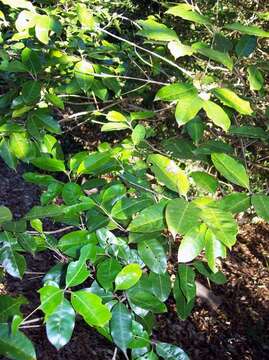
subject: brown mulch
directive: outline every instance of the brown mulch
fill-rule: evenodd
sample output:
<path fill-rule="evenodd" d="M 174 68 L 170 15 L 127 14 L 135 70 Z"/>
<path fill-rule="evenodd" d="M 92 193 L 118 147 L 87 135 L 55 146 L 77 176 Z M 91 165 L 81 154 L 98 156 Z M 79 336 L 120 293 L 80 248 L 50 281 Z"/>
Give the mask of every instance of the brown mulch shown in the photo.
<path fill-rule="evenodd" d="M 158 316 L 154 338 L 159 340 L 173 343 L 182 347 L 193 360 L 225 359 L 242 360 L 256 359 L 260 360 L 268 359 L 269 347 L 269 237 L 269 224 L 260 223 L 242 225 L 238 240 L 229 256 L 223 263 L 223 269 L 228 278 L 228 283 L 222 286 L 211 284 L 211 288 L 215 294 L 221 296 L 223 302 L 216 312 L 198 299 L 197 303 L 192 314 L 187 321 L 181 321 L 174 312 Z M 39 360 L 113 359 L 114 346 L 98 334 L 81 320 L 77 320 L 75 330 L 71 341 L 58 353 L 47 340 L 44 327 L 28 330 L 27 334 L 35 344 Z M 0 204 L 8 206 L 13 212 L 17 218 L 21 216 L 38 202 L 39 190 L 36 186 L 23 182 L 21 175 L 26 169 L 26 165 L 20 165 L 16 173 L 8 168 L 0 161 Z M 28 298 L 31 303 L 23 307 L 26 315 L 38 305 L 38 295 L 35 291 L 41 287 L 41 278 L 36 278 L 35 275 L 27 274 L 22 281 L 7 277 L 6 289 L 11 295 L 22 294 Z M 45 272 L 57 262 L 51 253 L 38 253 L 34 258 L 27 255 L 28 271 Z M 120 354 L 117 359 L 122 359 Z"/>

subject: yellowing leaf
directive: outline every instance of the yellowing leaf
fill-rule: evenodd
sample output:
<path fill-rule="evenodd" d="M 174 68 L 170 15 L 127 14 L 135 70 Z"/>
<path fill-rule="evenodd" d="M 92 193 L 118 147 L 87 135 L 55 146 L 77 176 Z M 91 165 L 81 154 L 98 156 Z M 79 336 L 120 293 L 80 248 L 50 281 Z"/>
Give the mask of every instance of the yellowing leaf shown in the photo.
<path fill-rule="evenodd" d="M 235 110 L 244 115 L 251 115 L 253 111 L 252 110 L 249 102 L 241 98 L 235 93 L 231 90 L 226 88 L 218 88 L 213 91 L 213 92 L 216 97 L 225 105 L 235 109 Z"/>

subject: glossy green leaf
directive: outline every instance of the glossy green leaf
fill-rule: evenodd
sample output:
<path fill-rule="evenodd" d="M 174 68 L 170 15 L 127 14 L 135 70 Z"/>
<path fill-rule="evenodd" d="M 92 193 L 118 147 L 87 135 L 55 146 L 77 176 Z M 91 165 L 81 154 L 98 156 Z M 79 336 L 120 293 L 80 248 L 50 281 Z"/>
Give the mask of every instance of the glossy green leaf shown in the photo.
<path fill-rule="evenodd" d="M 114 122 L 110 122 L 105 124 L 101 127 L 101 130 L 102 132 L 117 131 L 129 129 L 129 125 L 127 123 L 119 122 L 121 123 Z"/>
<path fill-rule="evenodd" d="M 129 264 L 124 267 L 117 275 L 115 279 L 116 290 L 126 290 L 130 288 L 136 284 L 139 280 L 142 274 L 142 270 L 138 264 Z"/>
<path fill-rule="evenodd" d="M 157 342 L 156 347 L 156 351 L 159 356 L 166 360 L 189 360 L 189 358 L 187 354 L 179 347 L 178 346 L 167 343 L 161 342 Z"/>
<path fill-rule="evenodd" d="M 19 159 L 24 160 L 31 156 L 32 149 L 30 140 L 26 134 L 27 133 L 12 133 L 10 137 L 10 142 L 9 144 L 11 152 Z"/>
<path fill-rule="evenodd" d="M 209 18 L 200 14 L 192 9 L 191 5 L 185 4 L 186 3 L 182 3 L 178 5 L 170 8 L 165 12 L 168 14 L 174 15 L 184 19 L 190 21 L 200 24 L 206 25 L 210 25 L 211 23 Z"/>
<path fill-rule="evenodd" d="M 152 292 L 159 300 L 163 302 L 167 300 L 171 291 L 171 281 L 168 272 L 166 272 L 162 274 L 157 274 L 153 272 L 150 272 L 149 276 L 149 280 L 151 284 L 151 288 Z"/>
<path fill-rule="evenodd" d="M 161 274 L 166 272 L 167 264 L 165 251 L 161 243 L 156 239 L 150 239 L 143 241 L 139 242 L 138 247 L 138 251 L 139 255 L 143 261 L 149 268 L 152 271 L 158 274 Z"/>
<path fill-rule="evenodd" d="M 64 293 L 63 290 L 58 288 L 58 287 L 51 285 L 46 285 L 45 283 L 45 286 L 38 290 L 38 291 L 40 295 L 40 300 L 41 304 L 40 307 L 45 314 L 47 318 L 54 313 L 55 309 L 60 305 L 63 300 Z"/>
<path fill-rule="evenodd" d="M 180 282 L 180 287 L 188 303 L 195 298 L 196 294 L 195 276 L 195 272 L 194 271 L 190 266 L 183 264 L 179 264 L 178 271 Z"/>
<path fill-rule="evenodd" d="M 150 19 L 146 19 L 148 20 L 139 20 L 138 23 L 142 28 L 143 29 L 139 30 L 137 34 L 147 38 L 150 39 L 160 41 L 169 41 L 178 40 L 178 37 L 175 31 L 169 28 L 163 24 L 159 23 L 154 20 Z"/>
<path fill-rule="evenodd" d="M 76 312 L 80 314 L 84 318 L 85 322 L 91 326 L 97 326 L 104 327 L 108 323 L 111 318 L 111 314 L 107 306 L 102 304 L 102 299 L 98 296 L 85 290 L 80 290 L 72 293 L 71 298 L 71 302 Z"/>
<path fill-rule="evenodd" d="M 65 203 L 65 204 L 70 205 L 77 203 L 79 199 L 79 197 L 83 195 L 83 193 L 80 186 L 78 184 L 71 182 L 64 184 L 64 186 L 62 192 L 63 199 Z"/>
<path fill-rule="evenodd" d="M 209 101 L 204 101 L 203 105 L 203 109 L 204 109 L 209 119 L 216 125 L 220 127 L 226 132 L 229 128 L 231 124 L 230 120 L 228 116 L 224 110 L 218 105 L 212 101 L 208 100 Z"/>
<path fill-rule="evenodd" d="M 196 270 L 201 274 L 207 278 L 211 281 L 219 285 L 225 284 L 227 281 L 227 279 L 225 275 L 220 271 L 216 272 L 217 273 L 212 272 L 206 264 L 205 262 L 199 261 L 195 261 L 193 264 Z"/>
<path fill-rule="evenodd" d="M 197 95 L 197 91 L 195 87 L 191 84 L 185 83 L 176 83 L 168 85 L 162 87 L 157 93 L 154 100 L 171 101 L 179 100 L 182 98 L 189 96 Z"/>
<path fill-rule="evenodd" d="M 269 37 L 269 32 L 265 31 L 262 29 L 256 26 L 247 25 L 243 25 L 237 22 L 235 23 L 229 24 L 224 26 L 226 29 L 238 31 L 245 34 L 252 35 L 260 37 Z"/>
<path fill-rule="evenodd" d="M 192 228 L 196 226 L 199 221 L 200 210 L 193 204 L 182 199 L 172 199 L 168 204 L 166 210 L 166 222 L 169 230 L 172 234 L 174 238 L 178 234 L 184 235 Z"/>
<path fill-rule="evenodd" d="M 269 221 L 269 196 L 265 195 L 261 195 L 257 194 L 258 195 L 253 195 L 251 198 L 251 202 L 254 207 L 257 214 L 260 217 L 267 221 Z"/>
<path fill-rule="evenodd" d="M 9 325 L 1 322 L 0 327 L 0 354 L 10 359 L 17 360 L 36 360 L 36 355 L 34 347 L 30 341 L 22 332 L 18 331 L 12 335 L 10 333 Z"/>
<path fill-rule="evenodd" d="M 234 109 L 240 113 L 244 115 L 251 115 L 253 111 L 252 110 L 249 102 L 241 98 L 235 93 L 231 90 L 226 88 L 218 88 L 213 91 L 213 92 L 216 97 L 225 105 Z"/>
<path fill-rule="evenodd" d="M 204 247 L 205 243 L 205 239 L 206 227 L 203 223 L 202 225 L 196 227 L 189 230 L 184 236 L 180 244 L 178 251 L 178 262 L 182 262 L 186 263 L 191 261 L 198 256 Z"/>
<path fill-rule="evenodd" d="M 264 79 L 263 75 L 259 69 L 254 65 L 249 65 L 247 68 L 248 76 L 248 80 L 250 85 L 250 89 L 258 91 L 261 90 L 264 84 Z"/>
<path fill-rule="evenodd" d="M 228 155 L 220 153 L 213 153 L 211 156 L 212 161 L 217 170 L 221 173 L 220 174 L 233 183 L 241 186 L 248 189 L 249 187 L 249 178 L 243 165 Z"/>
<path fill-rule="evenodd" d="M 113 283 L 116 277 L 120 271 L 121 271 L 122 267 L 119 262 L 115 259 L 111 258 L 104 261 L 100 264 L 98 265 L 96 277 L 101 286 L 106 290 L 112 290 L 113 288 Z"/>
<path fill-rule="evenodd" d="M 115 344 L 124 352 L 125 352 L 128 347 L 128 345 L 132 339 L 132 318 L 131 314 L 125 305 L 120 302 L 113 307 L 112 312 L 112 317 L 110 323 L 110 329 L 111 335 Z"/>
<path fill-rule="evenodd" d="M 143 309 L 151 311 L 154 313 L 163 313 L 167 311 L 166 305 L 150 292 L 146 290 L 133 288 L 128 291 L 128 299 L 135 305 Z"/>
<path fill-rule="evenodd" d="M 6 139 L 4 138 L 3 138 L 0 143 L 0 155 L 1 157 L 7 165 L 9 167 L 14 170 L 15 170 L 17 163 L 17 161 L 15 155 L 12 153 L 8 143 Z"/>
<path fill-rule="evenodd" d="M 46 323 L 46 332 L 48 339 L 53 346 L 58 350 L 67 344 L 71 338 L 73 331 L 75 323 L 75 313 L 73 309 L 68 300 L 64 299 L 55 309 L 52 315 L 49 316 Z"/>
<path fill-rule="evenodd" d="M 203 101 L 200 97 L 196 95 L 191 95 L 193 96 L 186 96 L 179 100 L 176 107 L 175 116 L 178 125 L 181 126 L 185 124 L 196 116 L 203 106 Z"/>
<path fill-rule="evenodd" d="M 2 243 L 0 250 L 0 263 L 7 273 L 14 277 L 19 278 L 21 279 L 26 269 L 26 262 L 24 256 L 21 255 L 16 252 L 13 246 L 14 244 L 14 239 L 12 238 L 11 237 L 9 233 L 5 232 L 4 235 L 3 240 L 0 236 L 0 243 Z"/>
<path fill-rule="evenodd" d="M 128 228 L 128 231 L 133 232 L 144 232 L 146 233 L 155 232 L 159 230 L 163 230 L 165 226 L 164 223 L 164 209 L 166 205 L 167 204 L 162 202 L 157 204 L 150 206 L 143 210 L 133 219 Z"/>

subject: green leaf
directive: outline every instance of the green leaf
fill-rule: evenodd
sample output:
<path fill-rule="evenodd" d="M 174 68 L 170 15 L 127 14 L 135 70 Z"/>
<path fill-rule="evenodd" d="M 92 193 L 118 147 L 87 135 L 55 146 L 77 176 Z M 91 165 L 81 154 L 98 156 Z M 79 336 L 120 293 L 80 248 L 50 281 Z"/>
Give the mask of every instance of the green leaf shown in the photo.
<path fill-rule="evenodd" d="M 175 114 L 176 120 L 179 126 L 181 126 L 185 124 L 196 116 L 203 106 L 203 101 L 200 97 L 196 95 L 191 95 L 193 96 L 186 96 L 179 100 L 177 104 Z"/>
<path fill-rule="evenodd" d="M 8 221 L 11 221 L 12 219 L 12 214 L 10 210 L 5 206 L 0 206 L 0 225 Z"/>
<path fill-rule="evenodd" d="M 236 45 L 235 50 L 236 53 L 239 58 L 247 57 L 253 53 L 256 48 L 257 44 L 257 39 L 255 36 L 247 35 L 243 35 L 239 40 Z"/>
<path fill-rule="evenodd" d="M 207 172 L 199 171 L 194 171 L 196 172 L 192 172 L 190 175 L 193 179 L 197 187 L 203 190 L 204 191 L 211 193 L 215 193 L 218 187 L 218 181 L 213 176 L 206 173 Z"/>
<path fill-rule="evenodd" d="M 164 209 L 166 205 L 166 203 L 162 202 L 148 207 L 140 212 L 132 221 L 128 227 L 128 231 L 133 232 L 143 232 L 147 233 L 159 231 L 163 230 L 165 226 L 164 223 Z"/>
<path fill-rule="evenodd" d="M 119 122 L 120 123 L 114 122 L 110 122 L 105 124 L 101 127 L 101 131 L 104 132 L 115 131 L 119 131 L 129 129 L 129 125 L 127 123 Z"/>
<path fill-rule="evenodd" d="M 219 270 L 218 269 L 216 265 L 216 259 L 219 257 L 225 258 L 226 256 L 226 248 L 224 244 L 220 241 L 217 238 L 213 232 L 209 229 L 206 234 L 205 253 L 208 263 L 209 268 L 215 273 Z"/>
<path fill-rule="evenodd" d="M 63 206 L 59 206 L 52 204 L 51 205 L 43 206 L 35 206 L 25 215 L 25 219 L 28 220 L 32 219 L 41 218 L 54 217 L 63 215 L 65 211 L 65 207 Z"/>
<path fill-rule="evenodd" d="M 138 247 L 138 251 L 139 255 L 143 261 L 149 268 L 152 271 L 158 274 L 161 274 L 166 272 L 167 264 L 165 251 L 161 243 L 156 239 L 150 239 L 139 242 Z"/>
<path fill-rule="evenodd" d="M 205 25 L 211 25 L 210 19 L 208 17 L 204 16 L 193 10 L 191 6 L 183 3 L 176 6 L 169 8 L 165 13 L 180 17 L 186 20 Z"/>
<path fill-rule="evenodd" d="M 162 87 L 157 93 L 154 100 L 171 101 L 179 100 L 184 97 L 197 95 L 198 93 L 196 89 L 192 84 L 184 83 L 175 83 L 173 84 L 167 85 Z"/>
<path fill-rule="evenodd" d="M 133 130 L 131 136 L 132 140 L 134 144 L 135 145 L 139 145 L 145 138 L 146 134 L 146 130 L 144 126 L 140 124 L 138 124 Z"/>
<path fill-rule="evenodd" d="M 22 0 L 1 0 L 2 3 L 7 5 L 11 7 L 12 8 L 20 8 L 27 9 L 34 12 L 35 10 L 34 6 L 33 5 L 30 1 Z"/>
<path fill-rule="evenodd" d="M 163 313 L 167 311 L 166 305 L 150 292 L 144 289 L 140 289 L 135 287 L 135 288 L 129 290 L 128 293 L 128 300 L 130 300 L 132 304 L 133 304 L 143 309 L 151 311 L 154 313 Z"/>
<path fill-rule="evenodd" d="M 223 27 L 226 29 L 233 30 L 250 35 L 252 35 L 260 37 L 269 37 L 269 32 L 265 31 L 262 29 L 256 26 L 252 26 L 248 25 L 248 26 L 240 24 L 241 23 L 235 22 L 237 23 L 228 24 Z"/>
<path fill-rule="evenodd" d="M 182 320 L 186 320 L 187 318 L 190 314 L 193 308 L 195 302 L 195 298 L 194 298 L 189 302 L 187 302 L 185 297 L 180 287 L 180 281 L 179 274 L 177 274 L 175 282 L 173 288 L 173 293 L 176 303 L 176 309 L 179 316 Z"/>
<path fill-rule="evenodd" d="M 17 163 L 17 161 L 13 153 L 12 153 L 8 143 L 5 139 L 6 138 L 3 138 L 0 143 L 0 155 L 4 161 L 11 169 L 15 170 Z"/>
<path fill-rule="evenodd" d="M 166 187 L 173 191 L 178 192 L 180 184 L 181 185 L 185 184 L 188 191 L 188 182 L 187 178 L 182 180 L 182 175 L 183 171 L 178 167 L 174 161 L 162 155 L 157 154 L 153 154 L 148 157 L 147 161 L 152 164 L 151 169 L 157 178 L 159 182 L 164 183 Z"/>
<path fill-rule="evenodd" d="M 214 61 L 224 65 L 226 67 L 231 71 L 232 71 L 233 67 L 233 61 L 229 54 L 226 52 L 222 52 L 211 48 L 205 43 L 201 42 L 197 42 L 192 45 L 192 49 L 196 52 Z"/>
<path fill-rule="evenodd" d="M 251 202 L 255 209 L 258 216 L 262 218 L 267 221 L 269 221 L 269 196 L 265 195 L 253 195 L 251 198 Z"/>
<path fill-rule="evenodd" d="M 61 128 L 57 120 L 54 119 L 49 113 L 46 109 L 37 109 L 39 110 L 35 110 L 32 114 L 32 118 L 34 122 L 40 123 L 42 127 L 43 127 L 47 130 L 52 133 L 59 134 L 61 133 Z"/>
<path fill-rule="evenodd" d="M 59 97 L 55 94 L 51 93 L 47 93 L 45 96 L 45 97 L 48 102 L 62 110 L 64 110 L 64 103 L 60 97 Z"/>
<path fill-rule="evenodd" d="M 49 32 L 52 28 L 53 24 L 53 19 L 46 15 L 36 15 L 35 18 L 35 24 L 36 22 L 35 29 L 35 34 L 38 40 L 44 44 L 48 44 L 49 40 Z"/>
<path fill-rule="evenodd" d="M 88 10 L 85 4 L 79 3 L 77 6 L 78 19 L 82 26 L 87 29 L 92 30 L 94 30 L 95 24 L 94 16 L 93 15 L 90 10 Z"/>
<path fill-rule="evenodd" d="M 92 254 L 92 244 L 88 244 L 88 245 L 83 246 L 80 251 L 80 256 L 78 260 L 79 261 L 73 261 L 68 265 L 66 275 L 66 287 L 75 286 L 79 285 L 82 283 L 89 277 L 90 273 L 87 266 L 86 261 L 91 258 Z M 94 254 L 95 259 L 95 255 L 96 251 Z"/>
<path fill-rule="evenodd" d="M 127 118 L 121 113 L 116 111 L 111 111 L 107 114 L 106 118 L 108 121 L 113 122 L 121 123 L 122 122 L 127 122 Z"/>
<path fill-rule="evenodd" d="M 178 271 L 178 273 L 180 281 L 180 287 L 188 303 L 195 298 L 196 294 L 195 276 L 195 272 L 194 271 L 191 267 L 184 264 L 179 264 Z"/>
<path fill-rule="evenodd" d="M 212 231 L 219 241 L 220 240 L 225 245 L 230 248 L 234 245 L 236 241 L 236 237 L 238 230 L 238 226 L 231 213 L 223 210 L 216 207 L 212 207 L 208 206 L 203 208 L 201 213 L 201 217 L 206 224 Z"/>
<path fill-rule="evenodd" d="M 185 235 L 191 228 L 196 227 L 199 222 L 200 209 L 199 209 L 193 204 L 182 199 L 172 199 L 168 204 L 166 210 L 166 222 L 169 230 L 172 234 L 174 238 L 178 234 Z"/>
<path fill-rule="evenodd" d="M 158 41 L 169 41 L 178 40 L 178 37 L 175 31 L 169 28 L 163 24 L 161 24 L 152 19 L 148 19 L 146 20 L 139 20 L 138 23 L 141 27 L 142 25 L 142 30 L 138 30 L 137 34 L 147 38 L 150 39 Z"/>
<path fill-rule="evenodd" d="M 36 355 L 34 347 L 30 341 L 22 332 L 18 331 L 14 334 L 10 335 L 9 325 L 2 323 L 0 326 L 0 354 L 10 359 L 17 360 L 36 360 Z"/>
<path fill-rule="evenodd" d="M 224 110 L 218 105 L 212 101 L 208 100 L 209 101 L 204 101 L 203 106 L 204 109 L 209 119 L 216 125 L 220 127 L 226 132 L 229 128 L 231 124 L 230 120 L 228 116 Z"/>
<path fill-rule="evenodd" d="M 201 117 L 197 116 L 186 124 L 186 128 L 188 133 L 191 138 L 195 143 L 197 145 L 202 138 L 204 133 L 205 127 L 204 122 L 199 118 Z"/>
<path fill-rule="evenodd" d="M 157 274 L 153 272 L 150 272 L 149 276 L 149 280 L 151 284 L 151 289 L 153 294 L 162 302 L 166 301 L 168 298 L 171 291 L 171 281 L 168 272 L 166 272 L 162 274 Z"/>
<path fill-rule="evenodd" d="M 68 300 L 64 299 L 57 307 L 54 311 L 52 315 L 48 317 L 46 324 L 46 332 L 48 339 L 53 346 L 58 350 L 67 344 L 71 338 L 73 331 L 75 323 L 75 313 L 73 309 Z"/>
<path fill-rule="evenodd" d="M 168 43 L 168 48 L 175 59 L 177 59 L 180 57 L 187 56 L 191 56 L 194 52 L 194 51 L 191 46 L 185 45 L 178 40 L 179 41 L 172 41 Z"/>
<path fill-rule="evenodd" d="M 223 210 L 228 211 L 233 214 L 236 214 L 240 212 L 246 211 L 251 205 L 250 201 L 250 197 L 245 193 L 235 193 L 237 192 L 224 196 L 218 203 L 218 207 L 219 207 Z"/>
<path fill-rule="evenodd" d="M 247 67 L 248 76 L 248 80 L 250 85 L 250 90 L 254 90 L 258 91 L 262 89 L 264 84 L 264 79 L 263 75 L 259 69 L 254 65 L 251 65 Z"/>
<path fill-rule="evenodd" d="M 184 263 L 192 261 L 196 256 L 198 256 L 204 247 L 205 243 L 205 239 L 206 227 L 203 223 L 202 225 L 196 227 L 189 230 L 184 236 L 180 244 L 178 251 L 178 262 L 182 262 Z"/>
<path fill-rule="evenodd" d="M 124 267 L 117 275 L 115 279 L 116 291 L 119 290 L 126 290 L 130 288 L 136 284 L 139 280 L 142 274 L 142 270 L 138 264 L 129 264 Z"/>
<path fill-rule="evenodd" d="M 96 277 L 101 286 L 106 290 L 112 290 L 113 288 L 113 283 L 116 277 L 120 271 L 121 271 L 122 267 L 119 262 L 115 259 L 111 258 L 104 261 L 100 264 L 98 265 Z"/>
<path fill-rule="evenodd" d="M 108 323 L 111 318 L 111 314 L 107 306 L 102 304 L 102 299 L 98 296 L 85 290 L 78 290 L 80 291 L 72 292 L 71 297 L 71 302 L 75 310 L 84 318 L 85 322 L 91 326 L 97 326 L 104 327 Z"/>
<path fill-rule="evenodd" d="M 41 91 L 41 87 L 40 82 L 34 80 L 30 80 L 26 82 L 25 82 L 22 87 L 22 96 L 23 100 L 26 104 L 30 104 L 39 100 Z"/>
<path fill-rule="evenodd" d="M 45 314 L 46 315 L 46 319 L 51 315 L 53 314 L 56 308 L 60 305 L 63 300 L 64 295 L 64 291 L 55 286 L 51 285 L 45 285 L 45 286 L 38 290 L 38 291 L 40 295 L 40 300 L 41 304 L 40 307 Z"/>
<path fill-rule="evenodd" d="M 206 277 L 213 282 L 219 285 L 225 284 L 227 281 L 227 279 L 225 275 L 220 271 L 213 273 L 204 262 L 200 261 L 195 261 L 193 264 L 196 270 L 204 276 Z"/>
<path fill-rule="evenodd" d="M 1 295 L 0 298 L 0 323 L 4 323 L 10 321 L 14 315 L 21 315 L 21 313 L 20 308 L 22 304 L 26 304 L 27 300 L 22 296 L 14 297 L 12 297 L 8 295 Z"/>
<path fill-rule="evenodd" d="M 14 243 L 14 239 L 10 237 L 9 233 L 5 232 L 2 240 L 2 237 L 0 237 L 0 244 L 2 241 L 2 245 L 0 249 L 0 263 L 7 273 L 14 277 L 19 278 L 21 279 L 26 269 L 26 263 L 25 258 L 21 255 L 17 253 L 13 247 Z"/>
<path fill-rule="evenodd" d="M 94 69 L 93 64 L 85 60 L 83 60 L 75 64 L 74 71 L 75 77 L 78 84 L 83 91 L 86 92 L 91 89 L 94 78 L 93 73 L 94 73 Z"/>
<path fill-rule="evenodd" d="M 168 343 L 161 342 L 157 342 L 156 347 L 156 351 L 159 356 L 166 360 L 189 360 L 189 358 L 187 354 L 179 347 Z"/>
<path fill-rule="evenodd" d="M 231 90 L 226 88 L 218 88 L 213 90 L 213 92 L 216 97 L 225 105 L 234 109 L 240 113 L 244 115 L 250 115 L 254 112 L 252 110 L 249 102 L 241 98 L 235 93 Z"/>
<path fill-rule="evenodd" d="M 62 192 L 63 199 L 65 203 L 65 204 L 70 205 L 76 204 L 78 202 L 79 198 L 79 197 L 83 195 L 83 192 L 80 186 L 80 185 L 77 184 L 72 182 L 69 182 L 64 185 Z"/>
<path fill-rule="evenodd" d="M 131 349 L 139 349 L 148 347 L 148 345 L 150 341 L 148 332 L 145 330 L 144 329 L 143 325 L 138 322 L 133 320 L 132 323 L 132 340 L 129 344 L 128 347 Z"/>
<path fill-rule="evenodd" d="M 110 330 L 113 341 L 124 353 L 128 347 L 128 345 L 132 339 L 132 318 L 130 313 L 126 306 L 122 303 L 118 303 L 113 307 L 112 312 L 112 317 L 110 323 Z"/>
<path fill-rule="evenodd" d="M 65 172 L 65 168 L 64 161 L 55 159 L 54 158 L 50 158 L 43 156 L 42 157 L 38 157 L 32 160 L 33 165 L 43 170 L 46 170 L 54 172 Z"/>
<path fill-rule="evenodd" d="M 9 144 L 11 152 L 15 155 L 18 159 L 25 160 L 31 156 L 31 149 L 32 151 L 31 143 L 26 133 L 12 133 L 10 137 L 10 144 Z"/>
<path fill-rule="evenodd" d="M 233 135 L 241 136 L 251 138 L 260 139 L 264 140 L 269 138 L 269 134 L 260 127 L 254 126 L 243 126 L 245 125 L 237 127 L 232 126 L 229 130 L 229 133 Z"/>
<path fill-rule="evenodd" d="M 217 170 L 221 173 L 220 174 L 233 183 L 248 189 L 249 187 L 249 178 L 243 165 L 237 161 L 232 158 L 231 156 L 221 153 L 213 153 L 211 156 L 212 161 Z"/>
<path fill-rule="evenodd" d="M 113 207 L 111 211 L 111 214 L 113 218 L 121 220 L 128 220 L 134 214 L 138 212 L 151 205 L 152 205 L 153 201 L 152 199 L 148 198 L 144 198 L 140 197 L 142 198 L 123 198 L 117 201 L 115 205 Z"/>

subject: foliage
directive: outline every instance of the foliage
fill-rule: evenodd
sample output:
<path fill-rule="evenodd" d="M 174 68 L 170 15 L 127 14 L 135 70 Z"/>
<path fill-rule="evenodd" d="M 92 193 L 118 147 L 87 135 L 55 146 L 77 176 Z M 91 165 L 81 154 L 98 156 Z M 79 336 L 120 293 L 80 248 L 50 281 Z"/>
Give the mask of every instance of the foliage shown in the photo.
<path fill-rule="evenodd" d="M 263 52 L 263 45 L 269 33 L 260 26 L 245 24 L 229 18 L 224 7 L 199 8 L 186 2 L 171 7 L 164 3 L 162 16 L 154 15 L 136 21 L 112 11 L 107 1 L 102 5 L 97 1 L 82 1 L 77 4 L 66 0 L 34 2 L 23 0 L 0 0 L 0 64 L 1 86 L 0 107 L 0 157 L 14 171 L 19 161 L 31 165 L 34 170 L 24 174 L 25 180 L 41 187 L 40 205 L 32 208 L 22 219 L 16 220 L 8 208 L 0 205 L 0 262 L 6 273 L 15 278 L 23 278 L 26 268 L 24 253 L 54 252 L 60 260 L 43 278 L 43 286 L 39 291 L 41 305 L 24 318 L 19 308 L 27 299 L 5 295 L 0 297 L 0 353 L 12 359 L 36 359 L 34 347 L 21 330 L 27 328 L 28 320 L 38 310 L 43 310 L 47 337 L 58 351 L 70 341 L 77 315 L 122 350 L 127 359 L 188 359 L 183 350 L 174 345 L 151 341 L 155 315 L 168 311 L 166 300 L 174 297 L 179 318 L 186 319 L 194 306 L 196 294 L 195 280 L 198 273 L 216 284 L 225 282 L 219 258 L 224 258 L 235 243 L 238 229 L 235 217 L 239 212 L 256 211 L 259 217 L 269 220 L 269 199 L 267 194 L 256 191 L 255 178 L 248 165 L 252 155 L 243 139 L 254 139 L 264 146 L 268 145 L 268 133 L 264 122 L 256 119 L 268 116 L 264 108 L 257 105 L 268 92 L 264 83 L 268 66 L 262 59 L 256 62 L 255 51 Z M 99 142 L 97 148 L 72 154 L 63 151 L 61 143 L 70 123 L 71 129 L 90 122 L 104 133 L 111 131 L 117 142 Z M 169 111 L 174 111 L 174 119 L 164 138 L 160 137 L 159 114 L 169 121 Z M 58 225 L 58 229 L 53 236 L 44 229 L 44 218 Z M 177 254 L 178 265 L 172 261 L 174 250 Z"/>

